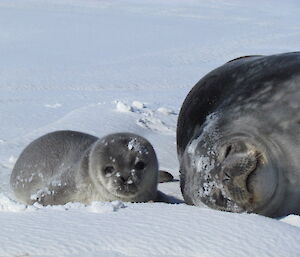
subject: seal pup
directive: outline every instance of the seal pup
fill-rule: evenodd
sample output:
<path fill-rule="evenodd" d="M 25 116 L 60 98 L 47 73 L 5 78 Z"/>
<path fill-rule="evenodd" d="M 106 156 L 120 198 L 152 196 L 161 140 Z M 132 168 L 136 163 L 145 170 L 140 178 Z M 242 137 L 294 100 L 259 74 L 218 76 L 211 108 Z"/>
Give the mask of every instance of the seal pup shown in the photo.
<path fill-rule="evenodd" d="M 291 214 L 300 214 L 300 108 L 300 52 L 294 52 L 268 56 L 249 56 L 233 60 L 214 70 L 201 79 L 192 89 L 185 99 L 179 114 L 177 130 L 177 149 L 180 166 L 180 176 L 181 190 L 186 203 L 193 205 L 206 205 L 215 209 L 233 212 L 252 212 L 271 217 L 276 217 Z"/>
<path fill-rule="evenodd" d="M 108 201 L 119 200 L 129 202 L 145 202 L 156 199 L 157 195 L 158 171 L 158 161 L 152 145 L 143 137 L 129 133 L 121 133 L 111 134 L 100 139 L 91 135 L 74 131 L 57 131 L 45 135 L 35 140 L 24 149 L 17 161 L 13 169 L 10 180 L 11 187 L 17 199 L 27 204 L 39 203 L 43 205 L 60 205 L 69 202 L 76 202 L 89 203 L 93 201 Z"/>

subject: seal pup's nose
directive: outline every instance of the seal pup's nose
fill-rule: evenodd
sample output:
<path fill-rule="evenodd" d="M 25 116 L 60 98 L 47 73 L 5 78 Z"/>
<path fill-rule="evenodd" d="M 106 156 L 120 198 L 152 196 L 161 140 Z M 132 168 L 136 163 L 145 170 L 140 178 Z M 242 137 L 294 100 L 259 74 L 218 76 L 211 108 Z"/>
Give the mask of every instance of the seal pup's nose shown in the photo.
<path fill-rule="evenodd" d="M 132 180 L 131 177 L 131 173 L 126 171 L 122 171 L 124 172 L 120 172 L 120 174 L 119 179 L 124 183 L 130 184 Z"/>

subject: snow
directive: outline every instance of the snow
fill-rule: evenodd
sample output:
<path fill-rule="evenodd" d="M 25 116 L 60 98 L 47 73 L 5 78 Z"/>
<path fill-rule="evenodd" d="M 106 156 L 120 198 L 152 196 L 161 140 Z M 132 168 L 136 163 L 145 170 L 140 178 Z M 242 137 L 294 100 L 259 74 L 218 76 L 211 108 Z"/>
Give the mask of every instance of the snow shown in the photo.
<path fill-rule="evenodd" d="M 300 249 L 298 236 L 299 228 L 268 218 L 256 215 L 242 214 L 234 214 L 214 211 L 209 209 L 181 205 L 170 205 L 158 203 L 133 204 L 127 203 L 123 205 L 118 202 L 100 203 L 87 206 L 80 204 L 70 204 L 66 206 L 44 207 L 34 206 L 30 209 L 24 209 L 17 212 L 2 212 L 1 218 L 2 232 L 6 236 L 1 238 L 2 248 L 1 256 L 9 256 L 13 254 L 17 256 L 74 256 L 242 256 L 297 256 Z"/>
<path fill-rule="evenodd" d="M 136 108 L 137 109 L 142 109 L 146 107 L 146 105 L 145 104 L 138 101 L 133 101 L 132 103 L 132 107 Z"/>
<path fill-rule="evenodd" d="M 50 131 L 68 129 L 85 132 L 100 137 L 116 132 L 129 132 L 138 134 L 148 139 L 153 145 L 158 157 L 160 169 L 170 171 L 175 178 L 175 182 L 159 184 L 160 191 L 180 199 L 178 164 L 176 153 L 176 123 L 181 104 L 192 86 L 206 73 L 224 63 L 239 56 L 254 54 L 269 54 L 299 50 L 300 3 L 295 0 L 280 1 L 204 0 L 113 0 L 0 0 L 0 7 L 0 227 L 0 256 L 171 256 L 300 256 L 300 216 L 292 215 L 276 220 L 253 214 L 233 214 L 183 204 L 145 203 L 134 204 L 117 202 L 107 203 L 93 203 L 88 206 L 78 203 L 70 203 L 64 206 L 43 207 L 39 205 L 27 206 L 16 201 L 9 187 L 9 177 L 15 161 L 24 147 L 34 139 Z"/>
<path fill-rule="evenodd" d="M 117 101 L 116 107 L 117 111 L 122 112 L 128 112 L 132 111 L 132 108 L 126 104 L 120 101 Z"/>

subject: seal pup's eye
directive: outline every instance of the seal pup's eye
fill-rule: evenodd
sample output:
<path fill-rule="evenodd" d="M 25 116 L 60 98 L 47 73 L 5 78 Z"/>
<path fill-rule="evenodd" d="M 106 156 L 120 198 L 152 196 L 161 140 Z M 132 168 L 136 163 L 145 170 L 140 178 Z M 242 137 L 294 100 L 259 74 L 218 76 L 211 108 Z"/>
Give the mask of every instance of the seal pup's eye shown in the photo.
<path fill-rule="evenodd" d="M 145 167 L 145 163 L 141 161 L 138 161 L 135 165 L 135 169 L 140 170 L 144 169 Z"/>
<path fill-rule="evenodd" d="M 113 166 L 106 166 L 104 170 L 104 173 L 106 177 L 107 177 L 111 176 L 114 171 L 115 170 Z"/>

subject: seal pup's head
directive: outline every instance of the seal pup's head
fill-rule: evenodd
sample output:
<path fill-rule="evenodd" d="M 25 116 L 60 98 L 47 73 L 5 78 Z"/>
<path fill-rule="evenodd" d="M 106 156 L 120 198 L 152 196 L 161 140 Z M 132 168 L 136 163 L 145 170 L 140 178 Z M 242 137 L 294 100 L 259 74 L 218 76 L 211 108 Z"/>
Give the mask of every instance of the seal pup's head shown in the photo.
<path fill-rule="evenodd" d="M 158 175 L 158 161 L 154 150 L 151 144 L 143 137 L 129 133 L 118 133 L 114 134 L 111 134 L 100 139 L 96 142 L 91 150 L 89 158 L 89 174 L 98 192 L 103 195 L 106 200 L 118 200 L 134 202 L 143 202 L 151 200 L 154 200 L 157 191 Z"/>
<path fill-rule="evenodd" d="M 184 153 L 182 162 L 181 169 L 187 169 L 183 172 L 185 183 L 189 185 L 182 188 L 185 199 L 189 204 L 200 205 L 203 203 L 210 207 L 221 210 L 235 212 L 253 212 L 262 214 L 268 216 L 273 216 L 281 204 L 284 197 L 285 182 L 283 177 L 284 167 L 289 167 L 285 163 L 283 151 L 276 140 L 276 137 L 268 136 L 277 129 L 271 128 L 268 132 L 264 129 L 265 127 L 259 119 L 250 115 L 240 116 L 238 118 L 233 115 L 223 113 L 221 116 L 214 114 L 210 115 L 200 131 L 202 133 L 195 135 L 188 145 Z"/>

